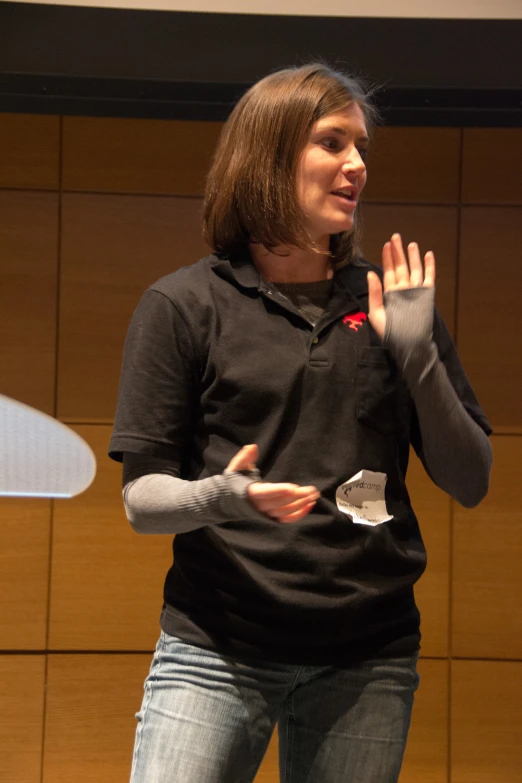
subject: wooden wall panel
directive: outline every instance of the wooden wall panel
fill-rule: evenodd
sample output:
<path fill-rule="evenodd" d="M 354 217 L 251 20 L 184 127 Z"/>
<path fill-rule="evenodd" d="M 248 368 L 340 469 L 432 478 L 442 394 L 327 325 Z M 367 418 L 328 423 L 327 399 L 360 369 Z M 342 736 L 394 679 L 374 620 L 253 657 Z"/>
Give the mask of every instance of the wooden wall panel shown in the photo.
<path fill-rule="evenodd" d="M 121 466 L 106 457 L 111 430 L 108 426 L 82 426 L 74 428 L 92 447 L 98 463 L 97 475 L 91 487 L 83 494 L 73 499 L 55 501 L 53 541 L 49 649 L 92 650 L 153 650 L 159 635 L 159 617 L 162 605 L 164 577 L 172 562 L 172 538 L 168 536 L 141 536 L 133 531 L 125 516 L 121 495 Z"/>
<path fill-rule="evenodd" d="M 520 480 L 520 467 L 522 463 L 522 438 L 515 436 L 494 436 L 492 440 L 494 451 L 494 459 L 490 492 L 487 498 L 475 509 L 467 510 L 455 504 L 454 515 L 454 555 L 452 645 L 454 655 L 458 657 L 484 657 L 514 659 L 522 659 L 522 614 L 520 610 L 522 599 L 522 522 Z"/>
<path fill-rule="evenodd" d="M 278 745 L 277 726 L 273 734 L 268 748 L 264 758 L 254 781 L 254 783 L 280 783 L 278 749 Z"/>
<path fill-rule="evenodd" d="M 44 189 L 59 189 L 59 164 L 60 118 L 56 116 L 34 115 L 0 113 L 0 187 Z"/>
<path fill-rule="evenodd" d="M 421 660 L 418 665 L 421 681 L 415 700 L 410 732 L 399 783 L 448 783 L 448 661 Z"/>
<path fill-rule="evenodd" d="M 452 661 L 452 717 L 451 721 L 452 743 L 451 783 L 522 783 L 522 722 L 519 717 L 522 691 L 522 662 L 474 661 Z"/>
<path fill-rule="evenodd" d="M 51 655 L 49 659 L 47 691 L 43 783 L 127 783 L 130 772 L 136 724 L 135 713 L 139 710 L 143 693 L 143 684 L 151 662 L 151 655 Z"/>
<path fill-rule="evenodd" d="M 56 320 L 58 220 L 58 195 L 47 193 L 0 191 L 0 309 L 3 327 L 0 338 L 0 364 L 2 368 L 2 393 L 49 413 L 53 412 L 54 402 Z"/>
<path fill-rule="evenodd" d="M 427 657 L 447 657 L 449 649 L 449 594 L 450 572 L 450 499 L 446 494 L 436 487 L 426 473 L 419 459 L 412 452 L 408 472 L 408 488 L 414 509 L 417 516 L 427 553 L 428 563 L 426 571 L 415 587 L 415 596 L 421 615 L 421 630 L 422 634 L 421 655 Z"/>
<path fill-rule="evenodd" d="M 410 206 L 380 205 L 364 204 L 362 213 L 363 223 L 363 249 L 366 257 L 370 262 L 380 266 L 382 262 L 382 247 L 396 231 L 401 234 L 405 248 L 409 242 L 416 241 L 419 245 L 422 258 L 429 249 L 434 251 L 437 265 L 436 278 L 436 303 L 450 332 L 454 335 L 457 263 L 458 212 L 456 207 Z"/>
<path fill-rule="evenodd" d="M 463 141 L 462 198 L 463 203 L 486 204 L 515 204 L 522 205 L 522 128 L 464 128 Z"/>
<path fill-rule="evenodd" d="M 7 783 L 41 783 L 41 766 L 44 696 L 45 657 L 41 655 L 2 655 L 0 659 L 0 702 L 2 706 L 2 719 L 0 723 L 0 769 L 1 779 Z"/>
<path fill-rule="evenodd" d="M 75 117 L 65 117 L 64 122 L 63 163 L 63 189 L 68 190 L 107 192 L 165 194 L 191 196 L 203 194 L 205 179 L 222 125 L 217 122 L 203 122 Z"/>
<path fill-rule="evenodd" d="M 62 226 L 62 277 L 61 281 L 58 416 L 68 421 L 111 421 L 114 415 L 124 339 L 132 313 L 145 289 L 160 277 L 197 260 L 209 252 L 200 237 L 200 199 L 191 199 L 124 196 L 64 195 Z"/>
<path fill-rule="evenodd" d="M 365 200 L 381 202 L 409 202 L 439 204 L 456 203 L 459 197 L 459 179 L 461 130 L 457 128 L 405 127 L 384 127 L 378 129 L 372 142 L 368 159 L 368 180 L 365 190 Z"/>
<path fill-rule="evenodd" d="M 21 498 L 0 498 L 0 601 L 1 633 L 0 648 L 4 650 L 31 650 L 44 649 L 46 645 L 49 562 L 49 549 L 51 504 L 50 500 Z"/>
<path fill-rule="evenodd" d="M 495 428 L 517 428 L 522 431 L 521 389 L 522 385 L 522 310 L 520 306 L 520 292 L 522 288 L 522 265 L 520 261 L 520 249 L 522 245 L 522 208 L 496 207 L 467 207 L 462 209 L 460 270 L 458 298 L 458 339 L 459 353 L 481 403 Z"/>

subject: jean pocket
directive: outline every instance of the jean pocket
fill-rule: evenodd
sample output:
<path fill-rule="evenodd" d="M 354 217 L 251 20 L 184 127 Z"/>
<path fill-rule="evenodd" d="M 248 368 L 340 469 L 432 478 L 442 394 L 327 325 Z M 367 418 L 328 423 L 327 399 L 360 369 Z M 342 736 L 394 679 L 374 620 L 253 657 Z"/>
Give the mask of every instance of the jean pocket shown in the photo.
<path fill-rule="evenodd" d="M 362 423 L 382 433 L 386 434 L 395 431 L 398 425 L 398 399 L 397 370 L 389 350 L 381 347 L 365 346 L 359 346 L 357 350 L 357 375 L 356 379 L 357 393 L 357 419 Z"/>

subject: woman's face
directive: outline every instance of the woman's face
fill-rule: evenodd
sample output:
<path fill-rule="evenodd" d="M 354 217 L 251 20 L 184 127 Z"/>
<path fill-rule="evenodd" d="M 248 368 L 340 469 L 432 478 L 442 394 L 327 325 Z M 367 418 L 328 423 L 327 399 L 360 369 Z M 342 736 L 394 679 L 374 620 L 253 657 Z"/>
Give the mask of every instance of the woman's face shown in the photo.
<path fill-rule="evenodd" d="M 347 108 L 318 120 L 312 128 L 306 145 L 300 159 L 297 178 L 297 188 L 299 204 L 306 216 L 307 227 L 313 241 L 327 250 L 331 234 L 352 230 L 355 209 L 361 192 L 366 182 L 366 169 L 364 161 L 368 144 L 367 132 L 363 112 L 357 103 L 353 102 Z"/>

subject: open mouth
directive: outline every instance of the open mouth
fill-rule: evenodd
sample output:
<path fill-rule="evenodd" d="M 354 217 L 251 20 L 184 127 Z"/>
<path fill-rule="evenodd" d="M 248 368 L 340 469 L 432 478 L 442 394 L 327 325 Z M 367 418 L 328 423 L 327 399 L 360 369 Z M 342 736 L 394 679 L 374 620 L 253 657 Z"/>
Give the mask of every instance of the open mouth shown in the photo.
<path fill-rule="evenodd" d="M 353 190 L 345 191 L 339 190 L 333 191 L 332 194 L 341 198 L 347 202 L 347 203 L 354 204 L 356 203 L 356 193 L 355 189 Z"/>

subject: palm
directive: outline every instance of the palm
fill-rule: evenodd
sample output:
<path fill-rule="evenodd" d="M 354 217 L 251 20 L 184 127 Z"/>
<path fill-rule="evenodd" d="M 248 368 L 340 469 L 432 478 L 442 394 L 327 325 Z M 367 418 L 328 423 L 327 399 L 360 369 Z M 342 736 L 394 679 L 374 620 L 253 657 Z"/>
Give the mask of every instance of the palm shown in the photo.
<path fill-rule="evenodd" d="M 417 243 L 410 243 L 408 247 L 408 260 L 405 255 L 400 234 L 394 234 L 389 242 L 384 244 L 382 258 L 384 292 L 388 292 L 410 288 L 425 287 L 433 287 L 435 283 L 435 259 L 432 251 L 427 252 L 424 257 L 424 269 Z M 369 271 L 368 276 L 369 300 L 369 319 L 373 328 L 381 339 L 383 339 L 386 325 L 386 310 L 383 299 L 383 286 L 377 274 Z"/>

